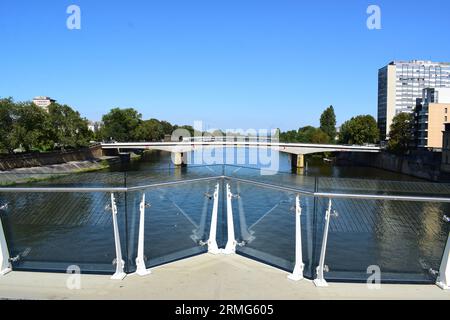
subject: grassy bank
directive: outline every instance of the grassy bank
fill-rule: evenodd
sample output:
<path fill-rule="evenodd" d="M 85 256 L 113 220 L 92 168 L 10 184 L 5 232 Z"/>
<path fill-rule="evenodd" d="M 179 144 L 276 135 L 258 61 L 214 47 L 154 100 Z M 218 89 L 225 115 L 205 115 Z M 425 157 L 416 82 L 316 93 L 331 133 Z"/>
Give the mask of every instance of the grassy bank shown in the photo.
<path fill-rule="evenodd" d="M 87 173 L 92 172 L 96 172 L 104 170 L 109 169 L 111 165 L 108 160 L 102 160 L 95 163 L 95 167 L 85 168 L 79 168 L 58 173 L 45 173 L 25 172 L 5 171 L 0 174 L 0 187 L 4 187 L 13 186 L 20 184 L 29 184 L 55 180 L 64 176 L 75 174 Z M 18 177 L 11 181 L 12 180 L 5 181 L 6 179 L 1 178 L 10 178 L 15 175 Z"/>

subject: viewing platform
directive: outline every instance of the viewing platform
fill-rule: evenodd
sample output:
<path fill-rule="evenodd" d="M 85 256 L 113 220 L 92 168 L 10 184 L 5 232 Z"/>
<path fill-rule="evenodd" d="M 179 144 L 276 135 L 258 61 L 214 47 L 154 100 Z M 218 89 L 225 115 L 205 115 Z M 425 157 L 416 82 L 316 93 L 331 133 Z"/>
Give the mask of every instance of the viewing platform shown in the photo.
<path fill-rule="evenodd" d="M 190 167 L 184 171 L 109 172 L 51 175 L 25 183 L 11 184 L 0 189 L 0 298 L 86 298 L 90 295 L 100 298 L 141 298 L 200 299 L 331 299 L 402 299 L 437 298 L 448 299 L 450 286 L 450 197 L 450 185 L 439 183 L 299 176 L 281 172 L 261 176 L 259 169 L 226 165 Z M 81 279 L 81 290 L 70 290 L 67 282 L 74 278 Z"/>
<path fill-rule="evenodd" d="M 433 300 L 450 300 L 450 292 L 442 290 L 434 285 L 412 285 L 382 284 L 380 289 L 368 289 L 367 284 L 343 283 L 332 283 L 326 288 L 317 288 L 309 281 L 293 282 L 287 279 L 288 273 L 244 257 L 238 255 L 218 256 L 207 254 L 153 268 L 151 275 L 141 277 L 132 275 L 119 282 L 110 281 L 109 276 L 93 275 L 81 275 L 81 289 L 68 289 L 66 285 L 69 274 L 59 274 L 23 272 L 13 272 L 0 279 L 0 299 L 132 299 L 145 300 L 150 299 L 167 300 L 283 300 L 343 300 L 352 299 L 373 300 L 377 299 L 404 300 L 428 299 Z"/>

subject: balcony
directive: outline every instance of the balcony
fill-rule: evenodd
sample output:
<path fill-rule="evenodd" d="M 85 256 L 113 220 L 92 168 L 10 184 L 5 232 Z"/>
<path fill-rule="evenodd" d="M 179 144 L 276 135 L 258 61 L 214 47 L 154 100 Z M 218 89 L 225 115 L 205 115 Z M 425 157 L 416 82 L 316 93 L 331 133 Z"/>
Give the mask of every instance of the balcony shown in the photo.
<path fill-rule="evenodd" d="M 312 279 L 319 287 L 331 282 L 367 282 L 368 271 L 376 267 L 381 271 L 383 283 L 446 284 L 446 264 L 449 246 L 444 254 L 449 234 L 448 223 L 444 218 L 450 211 L 450 185 L 424 182 L 406 182 L 310 177 L 279 173 L 262 172 L 256 169 L 221 165 L 215 166 L 189 167 L 185 173 L 171 171 L 115 173 L 95 173 L 33 177 L 33 181 L 15 184 L 14 180 L 25 181 L 25 177 L 1 175 L 0 180 L 7 185 L 0 189 L 0 215 L 4 239 L 2 272 L 6 273 L 10 269 L 20 271 L 66 272 L 75 268 L 86 274 L 109 274 L 114 279 L 122 279 L 129 274 L 148 275 L 153 268 L 175 261 L 207 253 L 218 255 L 237 254 L 291 273 L 292 280 Z"/>

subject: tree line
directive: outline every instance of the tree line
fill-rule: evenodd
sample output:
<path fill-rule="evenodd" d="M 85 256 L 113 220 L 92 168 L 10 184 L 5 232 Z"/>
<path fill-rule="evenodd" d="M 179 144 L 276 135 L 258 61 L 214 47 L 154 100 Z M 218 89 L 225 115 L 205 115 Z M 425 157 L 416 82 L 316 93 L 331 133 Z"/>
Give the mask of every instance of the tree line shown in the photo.
<path fill-rule="evenodd" d="M 107 114 L 102 117 L 102 126 L 97 135 L 98 140 L 108 141 L 112 140 L 120 142 L 133 141 L 159 141 L 163 140 L 165 135 L 171 135 L 175 130 L 180 128 L 185 129 L 190 132 L 191 136 L 194 136 L 194 127 L 187 125 L 173 125 L 169 122 L 156 119 L 142 120 L 142 114 L 132 108 L 122 109 L 118 108 L 114 108 Z"/>
<path fill-rule="evenodd" d="M 144 121 L 141 113 L 132 108 L 123 109 L 114 108 L 102 117 L 102 125 L 99 131 L 94 133 L 88 129 L 88 120 L 83 117 L 69 106 L 53 103 L 46 110 L 30 102 L 15 102 L 12 98 L 0 99 L 0 153 L 28 152 L 35 151 L 43 152 L 59 149 L 70 149 L 88 146 L 91 141 L 159 141 L 163 140 L 165 135 L 170 135 L 177 129 L 181 128 L 189 131 L 194 137 L 194 127 L 187 125 L 173 125 L 169 122 L 152 118 Z M 356 144 L 360 145 L 378 143 L 380 135 L 376 120 L 371 115 L 362 115 L 354 117 L 342 124 L 338 133 L 336 129 L 336 117 L 333 106 L 329 106 L 322 114 L 320 120 L 320 127 L 306 126 L 298 129 L 285 132 L 278 131 L 281 142 L 315 143 L 322 144 L 329 143 Z M 407 151 L 412 138 L 412 115 L 401 113 L 394 118 L 390 133 L 390 139 L 387 146 L 389 151 L 395 153 L 403 153 Z"/>
<path fill-rule="evenodd" d="M 25 152 L 38 151 L 42 152 L 56 149 L 77 148 L 88 145 L 94 134 L 88 130 L 88 121 L 80 116 L 80 114 L 68 106 L 54 103 L 49 106 L 47 111 L 31 102 L 16 102 L 11 98 L 0 99 L 0 152 L 5 153 L 13 153 L 19 151 Z"/>
<path fill-rule="evenodd" d="M 130 141 L 161 141 L 166 134 L 171 134 L 175 129 L 182 128 L 187 130 L 194 136 L 194 127 L 186 125 L 181 126 L 173 125 L 167 121 L 162 121 L 155 119 L 143 120 L 141 114 L 133 108 L 124 109 L 114 108 L 102 117 L 102 125 L 98 132 L 93 132 L 88 129 L 89 121 L 69 106 L 56 103 L 50 104 L 46 109 L 37 106 L 32 102 L 16 102 L 11 98 L 2 98 L 0 102 L 0 153 L 33 152 L 43 152 L 55 150 L 74 149 L 88 146 L 93 141 L 108 141 L 113 140 L 121 142 Z"/>
<path fill-rule="evenodd" d="M 282 132 L 278 129 L 279 138 L 281 142 L 294 143 L 311 143 L 324 144 L 328 143 L 332 144 L 337 143 L 353 145 L 375 144 L 380 142 L 380 133 L 375 118 L 370 115 L 360 115 L 353 117 L 341 125 L 339 132 L 337 132 L 336 125 L 336 118 L 334 107 L 330 105 L 322 114 L 320 120 L 320 127 L 307 126 L 294 130 Z M 181 128 L 188 130 L 193 137 L 194 135 L 194 127 L 186 125 L 183 126 L 173 125 L 166 121 L 161 121 L 156 119 L 142 120 L 142 115 L 133 108 L 125 109 L 114 108 L 102 118 L 103 124 L 102 128 L 97 135 L 97 139 L 105 141 L 110 140 L 114 140 L 122 142 L 129 141 L 159 141 L 163 139 L 166 134 L 171 135 L 176 129 Z M 407 151 L 412 138 L 412 114 L 401 113 L 394 118 L 390 130 L 390 139 L 387 146 L 387 150 L 393 153 L 403 153 Z M 226 135 L 222 131 L 217 130 L 217 135 Z"/>
<path fill-rule="evenodd" d="M 320 120 L 320 127 L 306 126 L 298 129 L 285 132 L 280 132 L 280 141 L 285 142 L 311 143 L 324 144 L 328 143 L 333 144 L 337 142 L 344 144 L 355 144 L 359 145 L 368 144 L 373 144 L 379 142 L 379 131 L 376 120 L 371 115 L 362 115 L 354 117 L 342 124 L 338 133 L 336 129 L 336 117 L 333 106 L 329 106 L 322 114 Z"/>

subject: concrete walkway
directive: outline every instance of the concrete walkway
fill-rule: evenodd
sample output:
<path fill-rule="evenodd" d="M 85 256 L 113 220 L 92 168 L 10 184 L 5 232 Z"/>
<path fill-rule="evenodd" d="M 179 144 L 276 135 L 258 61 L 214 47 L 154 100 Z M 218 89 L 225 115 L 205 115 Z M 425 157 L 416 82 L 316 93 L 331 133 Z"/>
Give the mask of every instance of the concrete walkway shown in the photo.
<path fill-rule="evenodd" d="M 309 281 L 293 282 L 287 279 L 287 273 L 271 267 L 237 255 L 225 256 L 215 256 L 207 254 L 180 261 L 153 269 L 151 275 L 140 277 L 136 275 L 130 275 L 123 281 L 110 280 L 109 276 L 81 275 L 81 290 L 69 290 L 66 285 L 69 275 L 63 274 L 16 272 L 12 272 L 0 278 L 0 298 L 5 299 L 168 299 L 172 300 L 187 299 L 193 300 L 202 299 L 228 299 L 233 300 L 248 299 L 252 300 L 269 299 L 389 299 L 450 299 L 450 291 L 444 291 L 433 285 L 382 285 L 381 290 L 369 290 L 365 284 L 350 284 L 332 283 L 326 288 L 317 288 Z"/>

